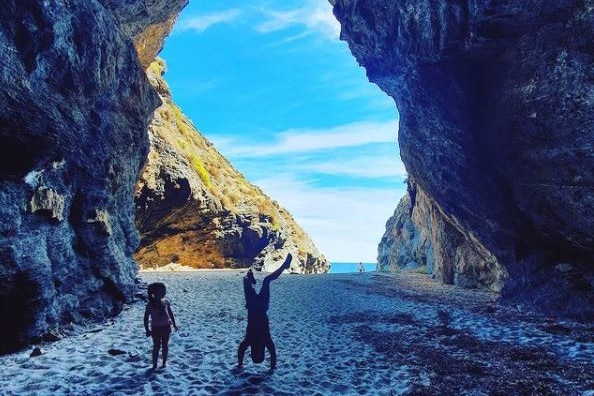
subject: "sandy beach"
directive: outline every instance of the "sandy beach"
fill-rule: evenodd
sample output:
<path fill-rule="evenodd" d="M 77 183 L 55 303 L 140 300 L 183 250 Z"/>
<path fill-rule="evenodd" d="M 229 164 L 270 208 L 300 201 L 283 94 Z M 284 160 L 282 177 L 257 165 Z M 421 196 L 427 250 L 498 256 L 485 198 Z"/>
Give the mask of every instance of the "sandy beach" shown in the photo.
<path fill-rule="evenodd" d="M 145 302 L 128 305 L 120 316 L 101 325 L 73 326 L 63 329 L 64 339 L 40 345 L 43 355 L 30 358 L 32 348 L 0 358 L 0 394 L 5 395 L 205 395 L 216 394 L 325 395 L 330 394 L 353 395 L 549 395 L 594 395 L 594 329 L 592 325 L 556 320 L 532 314 L 519 307 L 504 307 L 497 304 L 493 295 L 441 285 L 420 274 L 336 274 L 305 276 L 284 274 L 271 285 L 270 324 L 278 355 L 278 368 L 273 374 L 268 374 L 268 359 L 261 365 L 252 364 L 247 353 L 243 370 L 236 367 L 236 349 L 244 334 L 246 320 L 241 279 L 245 271 L 145 272 L 139 275 L 145 282 L 162 281 L 168 285 L 168 293 L 180 330 L 171 337 L 169 366 L 152 373 L 150 358 L 151 340 L 145 336 L 142 321 Z M 113 356 L 107 352 L 115 348 L 125 353 Z M 259 282 L 264 274 L 256 274 Z"/>

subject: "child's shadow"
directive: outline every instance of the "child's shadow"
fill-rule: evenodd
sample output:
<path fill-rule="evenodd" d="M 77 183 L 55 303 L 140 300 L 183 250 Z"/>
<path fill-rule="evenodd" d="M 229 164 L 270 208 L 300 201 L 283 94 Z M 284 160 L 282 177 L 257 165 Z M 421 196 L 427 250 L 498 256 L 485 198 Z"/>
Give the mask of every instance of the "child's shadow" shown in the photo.
<path fill-rule="evenodd" d="M 229 371 L 234 378 L 233 381 L 229 383 L 225 393 L 230 395 L 251 394 L 258 393 L 262 384 L 267 383 L 273 373 L 269 371 L 265 372 L 254 372 L 241 368 L 234 367 Z"/>
<path fill-rule="evenodd" d="M 149 379 L 154 379 L 158 377 L 164 370 L 159 368 L 158 369 L 148 368 L 145 372 L 145 377 Z"/>

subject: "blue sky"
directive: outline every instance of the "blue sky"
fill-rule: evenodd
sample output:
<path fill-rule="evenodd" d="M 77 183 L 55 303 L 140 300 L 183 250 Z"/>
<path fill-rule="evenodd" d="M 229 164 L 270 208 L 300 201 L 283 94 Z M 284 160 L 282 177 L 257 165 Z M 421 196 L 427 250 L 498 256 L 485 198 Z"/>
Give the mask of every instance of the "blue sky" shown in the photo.
<path fill-rule="evenodd" d="M 290 211 L 330 261 L 358 261 L 375 262 L 378 244 L 384 232 L 385 222 L 394 210 L 405 189 L 405 169 L 400 161 L 397 143 L 398 115 L 393 100 L 367 81 L 364 69 L 358 66 L 346 43 L 339 41 L 339 25 L 332 14 L 331 7 L 325 0 L 212 1 L 194 0 L 182 13 L 161 54 L 168 64 L 166 77 L 171 87 L 174 99 L 202 133 L 252 182 Z"/>

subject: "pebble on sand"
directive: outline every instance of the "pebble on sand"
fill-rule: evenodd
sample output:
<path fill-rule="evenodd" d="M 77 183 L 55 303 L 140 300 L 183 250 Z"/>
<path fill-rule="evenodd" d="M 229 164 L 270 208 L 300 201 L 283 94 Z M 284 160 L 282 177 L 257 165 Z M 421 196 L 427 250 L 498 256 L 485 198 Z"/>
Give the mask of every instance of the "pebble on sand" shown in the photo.
<path fill-rule="evenodd" d="M 109 349 L 108 352 L 110 355 L 115 356 L 125 354 L 126 352 L 121 350 L 112 348 L 113 349 Z"/>
<path fill-rule="evenodd" d="M 39 347 L 35 347 L 32 352 L 31 351 L 30 357 L 34 357 L 41 356 L 43 354 L 40 348 Z"/>

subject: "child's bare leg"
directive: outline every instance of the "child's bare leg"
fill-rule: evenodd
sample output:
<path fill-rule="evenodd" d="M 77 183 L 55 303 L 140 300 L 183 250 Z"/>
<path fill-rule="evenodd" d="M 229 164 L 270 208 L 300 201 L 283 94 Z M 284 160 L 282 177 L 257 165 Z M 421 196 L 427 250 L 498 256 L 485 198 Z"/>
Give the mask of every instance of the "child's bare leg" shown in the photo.
<path fill-rule="evenodd" d="M 156 369 L 158 360 L 159 352 L 161 345 L 161 338 L 153 334 L 153 344 L 152 357 L 153 369 Z"/>
<path fill-rule="evenodd" d="M 169 334 L 167 334 L 163 336 L 162 341 L 162 362 L 163 360 L 162 366 L 163 368 L 166 367 L 166 364 L 168 356 L 168 348 Z"/>
<path fill-rule="evenodd" d="M 252 269 L 250 268 L 246 274 L 247 281 L 248 280 L 251 284 L 255 284 L 256 282 L 255 277 L 254 277 Z"/>

